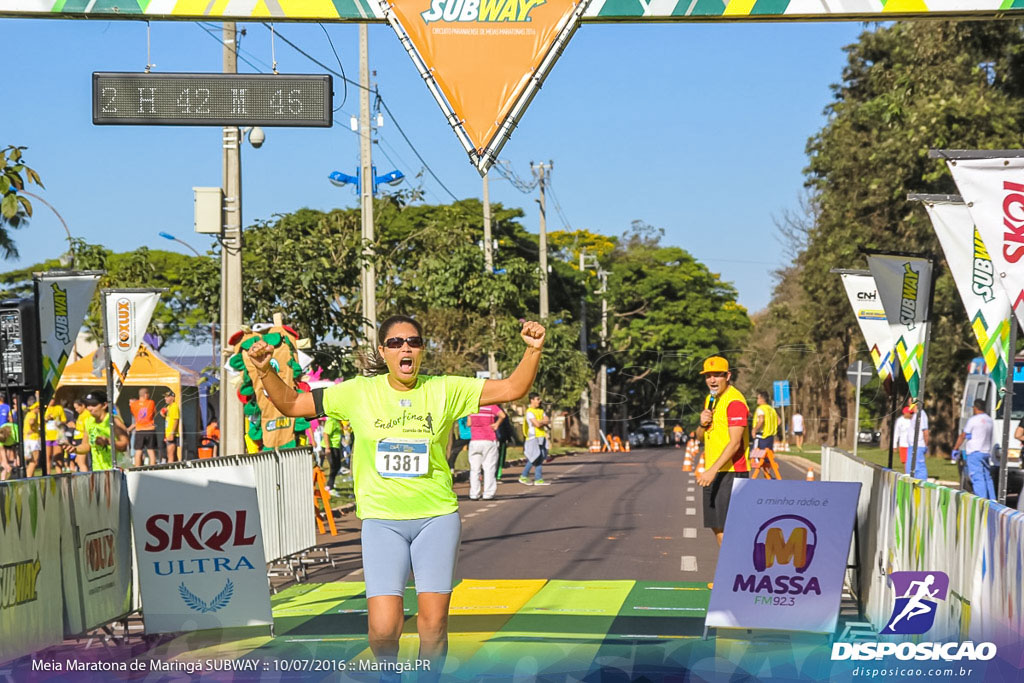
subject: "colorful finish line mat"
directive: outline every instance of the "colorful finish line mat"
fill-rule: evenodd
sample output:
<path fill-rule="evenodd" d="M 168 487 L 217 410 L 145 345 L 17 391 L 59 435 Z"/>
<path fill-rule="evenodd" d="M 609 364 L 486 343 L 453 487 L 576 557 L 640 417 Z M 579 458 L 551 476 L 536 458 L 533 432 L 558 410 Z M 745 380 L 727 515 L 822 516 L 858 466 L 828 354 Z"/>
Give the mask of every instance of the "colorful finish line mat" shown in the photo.
<path fill-rule="evenodd" d="M 142 651 L 103 674 L 37 668 L 14 680 L 51 681 L 85 680 L 318 681 L 469 681 L 478 680 L 563 681 L 852 681 L 875 677 L 889 681 L 917 680 L 925 675 L 933 680 L 960 680 L 971 668 L 971 680 L 1016 681 L 1020 671 L 991 662 L 869 662 L 831 661 L 832 644 L 823 636 L 777 632 L 713 631 L 703 639 L 704 621 L 710 593 L 705 583 L 678 583 L 623 580 L 581 581 L 551 580 L 466 580 L 459 582 L 453 592 L 449 621 L 449 653 L 440 678 L 417 671 L 416 596 L 410 585 L 404 597 L 405 624 L 400 643 L 399 663 L 410 670 L 401 677 L 382 675 L 369 648 L 367 636 L 367 602 L 361 581 L 295 585 L 273 597 L 274 634 L 246 630 L 191 632 Z M 99 648 L 79 651 L 79 661 L 94 660 Z"/>

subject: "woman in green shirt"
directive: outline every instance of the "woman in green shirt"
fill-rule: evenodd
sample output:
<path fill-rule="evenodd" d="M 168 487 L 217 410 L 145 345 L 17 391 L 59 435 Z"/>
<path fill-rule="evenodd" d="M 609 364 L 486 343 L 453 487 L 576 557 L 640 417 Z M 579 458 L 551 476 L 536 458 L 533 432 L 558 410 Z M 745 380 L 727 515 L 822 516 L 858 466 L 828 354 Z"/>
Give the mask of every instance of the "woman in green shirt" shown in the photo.
<path fill-rule="evenodd" d="M 111 444 L 111 416 L 109 412 L 106 391 L 98 390 L 87 394 L 82 400 L 92 418 L 85 424 L 86 432 L 80 445 L 64 444 L 65 453 L 85 454 L 92 453 L 92 471 L 113 469 L 115 465 Z M 129 439 L 127 429 L 119 417 L 113 415 L 113 442 L 118 451 L 127 451 L 129 444 Z"/>
<path fill-rule="evenodd" d="M 315 417 L 321 415 L 350 421 L 356 437 L 352 460 L 357 516 L 363 520 L 362 534 L 363 567 L 367 585 L 369 641 L 376 658 L 386 663 L 396 659 L 404 620 L 403 597 L 410 566 L 415 574 L 418 603 L 417 627 L 420 638 L 420 658 L 433 660 L 432 673 L 439 673 L 447 647 L 447 620 L 461 528 L 457 502 L 445 453 L 451 428 L 459 418 L 477 412 L 480 407 L 519 399 L 526 395 L 536 377 L 546 329 L 537 322 L 525 322 L 520 334 L 527 347 L 517 369 L 504 380 L 489 380 L 452 376 L 420 376 L 425 343 L 421 324 L 406 316 L 391 316 L 380 325 L 374 376 L 361 377 L 308 393 L 297 393 L 271 371 L 272 348 L 259 341 L 247 351 L 270 401 L 287 417 Z"/>

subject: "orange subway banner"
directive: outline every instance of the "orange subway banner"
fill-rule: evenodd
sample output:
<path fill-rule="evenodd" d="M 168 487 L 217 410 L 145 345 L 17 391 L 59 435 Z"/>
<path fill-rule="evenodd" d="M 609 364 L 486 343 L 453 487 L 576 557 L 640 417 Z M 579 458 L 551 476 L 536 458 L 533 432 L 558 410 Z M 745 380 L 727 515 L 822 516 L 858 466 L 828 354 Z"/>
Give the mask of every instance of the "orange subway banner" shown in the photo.
<path fill-rule="evenodd" d="M 575 28 L 583 10 L 578 0 L 393 0 L 385 9 L 401 38 L 403 30 L 411 43 L 410 56 L 422 62 L 421 71 L 438 100 L 474 162 L 483 173 L 509 134 L 501 129 L 508 120 L 518 118 L 553 62 L 552 50 L 560 40 L 564 42 Z"/>

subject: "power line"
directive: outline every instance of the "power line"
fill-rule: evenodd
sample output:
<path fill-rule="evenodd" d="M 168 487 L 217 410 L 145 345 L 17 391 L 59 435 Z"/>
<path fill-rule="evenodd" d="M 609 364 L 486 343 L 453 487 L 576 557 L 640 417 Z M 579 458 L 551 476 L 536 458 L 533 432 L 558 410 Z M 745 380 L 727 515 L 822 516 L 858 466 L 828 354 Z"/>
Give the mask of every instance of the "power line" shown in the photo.
<path fill-rule="evenodd" d="M 573 230 L 562 209 L 560 203 L 554 190 L 549 175 L 549 180 L 547 186 L 547 188 L 554 202 L 556 211 L 559 216 L 560 217 L 564 227 L 569 231 L 573 231 Z"/>
<path fill-rule="evenodd" d="M 338 63 L 339 69 L 342 75 L 342 80 L 344 88 L 342 101 L 334 111 L 336 112 L 342 109 L 347 100 L 348 94 L 348 79 L 344 76 L 345 72 L 342 63 L 329 34 L 323 24 L 319 24 L 327 38 Z"/>
<path fill-rule="evenodd" d="M 230 50 L 240 59 L 252 68 L 258 73 L 262 73 L 263 71 L 239 53 L 239 49 L 236 47 L 229 47 Z M 201 23 L 195 24 L 212 38 L 218 42 L 223 46 L 226 46 L 223 40 Z M 254 60 L 263 61 L 254 56 L 253 56 Z"/>
<path fill-rule="evenodd" d="M 537 186 L 539 181 L 537 177 L 534 177 L 531 182 L 523 181 L 514 170 L 509 162 L 504 160 L 497 160 L 492 166 L 501 176 L 507 180 L 517 189 L 524 194 L 532 192 Z"/>
<path fill-rule="evenodd" d="M 395 116 L 377 89 L 364 86 L 327 66 L 289 40 L 277 30 L 276 35 L 294 49 L 311 61 L 333 75 L 360 88 L 373 92 L 403 138 L 427 171 L 454 201 L 458 201 L 458 197 L 444 184 L 422 156 L 406 134 Z M 263 25 L 270 30 L 269 25 L 264 21 Z"/>

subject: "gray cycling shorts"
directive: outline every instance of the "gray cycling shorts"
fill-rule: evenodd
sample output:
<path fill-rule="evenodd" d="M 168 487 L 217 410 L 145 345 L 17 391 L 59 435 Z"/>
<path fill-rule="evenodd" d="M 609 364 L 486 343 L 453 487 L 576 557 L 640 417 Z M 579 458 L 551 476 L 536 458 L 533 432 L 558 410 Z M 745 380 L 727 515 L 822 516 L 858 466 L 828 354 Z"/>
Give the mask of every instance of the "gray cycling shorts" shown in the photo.
<path fill-rule="evenodd" d="M 362 525 L 362 556 L 367 597 L 386 595 L 403 596 L 411 568 L 414 575 L 417 593 L 451 593 L 461 537 L 461 520 L 458 511 L 446 515 L 410 520 L 364 519 Z"/>

